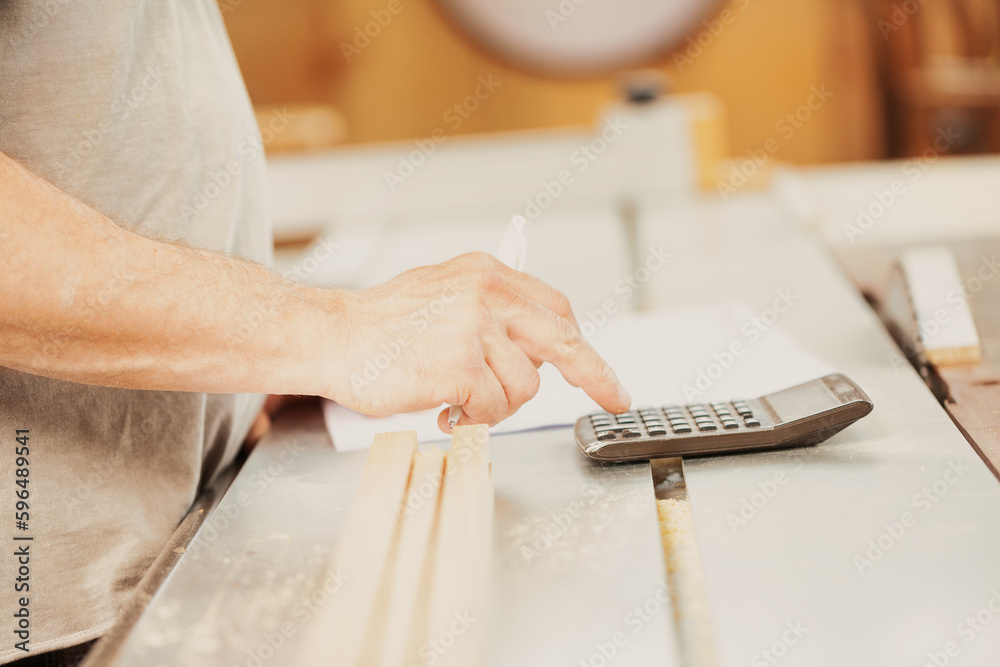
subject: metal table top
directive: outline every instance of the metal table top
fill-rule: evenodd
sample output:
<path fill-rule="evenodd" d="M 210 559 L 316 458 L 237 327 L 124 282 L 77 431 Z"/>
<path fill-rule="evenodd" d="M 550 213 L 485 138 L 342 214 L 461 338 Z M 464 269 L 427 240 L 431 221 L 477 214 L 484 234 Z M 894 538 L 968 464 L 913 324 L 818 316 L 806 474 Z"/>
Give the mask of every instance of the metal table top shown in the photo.
<path fill-rule="evenodd" d="M 496 496 L 494 581 L 490 625 L 489 666 L 601 664 L 602 652 L 614 652 L 614 665 L 679 665 L 674 626 L 666 595 L 665 571 L 649 464 L 601 465 L 579 455 L 570 429 L 555 429 L 518 436 L 496 436 L 490 440 Z M 328 577 L 325 568 L 336 536 L 356 490 L 367 452 L 334 452 L 316 407 L 287 414 L 251 455 L 216 512 L 208 520 L 120 649 L 114 665 L 186 666 L 289 664 L 309 619 L 336 591 L 336 577 Z"/>

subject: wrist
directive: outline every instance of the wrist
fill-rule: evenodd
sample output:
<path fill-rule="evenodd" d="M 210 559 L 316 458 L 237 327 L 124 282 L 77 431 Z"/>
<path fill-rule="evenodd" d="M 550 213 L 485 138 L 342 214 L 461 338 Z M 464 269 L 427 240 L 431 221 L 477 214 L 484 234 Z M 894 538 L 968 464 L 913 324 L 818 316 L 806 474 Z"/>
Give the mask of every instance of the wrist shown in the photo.
<path fill-rule="evenodd" d="M 292 325 L 301 333 L 302 341 L 293 352 L 299 378 L 296 384 L 303 388 L 290 393 L 314 395 L 336 400 L 342 394 L 350 372 L 349 353 L 352 335 L 351 316 L 356 310 L 355 304 L 357 297 L 352 291 L 298 286 L 300 300 L 305 306 L 301 320 Z"/>

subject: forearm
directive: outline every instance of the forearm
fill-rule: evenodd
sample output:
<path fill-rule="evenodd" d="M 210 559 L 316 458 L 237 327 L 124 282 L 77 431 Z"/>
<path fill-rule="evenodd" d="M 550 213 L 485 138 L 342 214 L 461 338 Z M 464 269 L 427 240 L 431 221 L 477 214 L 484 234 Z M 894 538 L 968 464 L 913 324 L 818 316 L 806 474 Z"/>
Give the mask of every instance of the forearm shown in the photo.
<path fill-rule="evenodd" d="M 4 263 L 0 268 L 0 290 L 4 295 L 0 318 L 0 365 L 34 374 L 78 382 L 139 389 L 160 389 L 219 393 L 246 392 L 327 394 L 336 362 L 334 355 L 345 329 L 342 316 L 347 294 L 295 285 L 279 278 L 260 265 L 217 253 L 149 239 L 126 230 L 0 155 L 0 240 Z"/>

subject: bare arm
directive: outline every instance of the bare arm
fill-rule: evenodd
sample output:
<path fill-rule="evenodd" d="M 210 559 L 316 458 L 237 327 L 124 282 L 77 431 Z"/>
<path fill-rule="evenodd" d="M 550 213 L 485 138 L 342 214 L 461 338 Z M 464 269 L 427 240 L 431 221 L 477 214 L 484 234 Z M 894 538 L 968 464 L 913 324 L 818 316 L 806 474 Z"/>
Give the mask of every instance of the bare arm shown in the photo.
<path fill-rule="evenodd" d="M 216 253 L 154 240 L 129 232 L 0 154 L 0 293 L 5 295 L 0 312 L 0 365 L 30 373 L 77 382 L 140 389 L 321 395 L 368 413 L 383 414 L 435 407 L 445 402 L 464 406 L 467 422 L 495 423 L 512 413 L 538 390 L 537 364 L 551 361 L 573 385 L 580 386 L 607 410 L 624 410 L 629 401 L 610 368 L 581 336 L 566 297 L 538 280 L 509 269 L 481 252 L 408 272 L 376 288 L 355 292 L 311 288 L 284 281 L 258 264 Z"/>
<path fill-rule="evenodd" d="M 306 356 L 305 350 L 334 349 L 336 328 L 330 326 L 344 293 L 306 288 L 279 279 L 261 265 L 216 253 L 153 240 L 127 231 L 0 154 L 0 238 L 4 259 L 0 272 L 0 291 L 5 295 L 0 313 L 0 365 L 26 372 L 71 381 L 129 388 L 215 392 L 322 393 L 332 369 L 332 360 Z"/>

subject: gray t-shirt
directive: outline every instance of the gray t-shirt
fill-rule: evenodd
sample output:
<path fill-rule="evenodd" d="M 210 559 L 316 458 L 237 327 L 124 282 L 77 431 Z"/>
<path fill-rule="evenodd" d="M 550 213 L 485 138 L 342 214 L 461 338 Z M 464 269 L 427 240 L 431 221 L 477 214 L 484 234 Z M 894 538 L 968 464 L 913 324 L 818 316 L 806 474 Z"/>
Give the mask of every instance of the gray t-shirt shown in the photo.
<path fill-rule="evenodd" d="M 140 227 L 156 235 L 269 263 L 271 238 L 265 203 L 265 165 L 257 126 L 217 5 L 211 0 L 0 0 L 0 152 L 127 227 Z M 120 390 L 58 381 L 0 368 L 0 540 L 6 544 L 0 570 L 0 664 L 29 655 L 16 647 L 23 601 L 27 598 L 31 653 L 52 650 L 89 640 L 104 632 L 202 488 L 233 459 L 263 399 L 258 396 Z M 133 289 L 134 277 L 107 266 L 108 288 L 96 295 L 73 295 L 85 317 L 94 317 L 123 290 Z M 28 430 L 29 482 L 18 485 L 16 429 Z M 16 491 L 30 490 L 27 530 L 16 527 Z M 22 565 L 29 567 L 28 589 L 14 590 Z M 15 551 L 28 547 L 31 557 L 14 558 Z M 240 322 L 234 322 L 230 335 L 239 341 Z M 55 350 L 61 341 L 52 339 L 45 349 Z"/>

